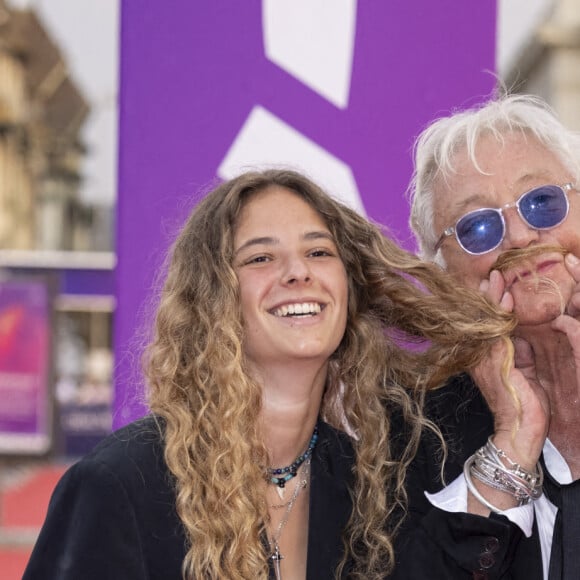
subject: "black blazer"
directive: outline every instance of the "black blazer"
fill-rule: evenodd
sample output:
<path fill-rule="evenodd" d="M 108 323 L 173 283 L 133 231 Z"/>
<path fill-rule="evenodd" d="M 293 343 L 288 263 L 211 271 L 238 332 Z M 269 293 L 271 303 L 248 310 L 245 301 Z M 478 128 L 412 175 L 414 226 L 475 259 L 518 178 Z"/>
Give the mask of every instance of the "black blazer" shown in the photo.
<path fill-rule="evenodd" d="M 493 514 L 488 518 L 466 513 L 449 513 L 434 507 L 424 495 L 424 491 L 435 492 L 443 488 L 440 473 L 441 455 L 438 440 L 431 434 L 425 432 L 418 452 L 407 475 L 407 488 L 409 496 L 409 513 L 397 542 L 397 567 L 393 578 L 413 580 L 423 579 L 438 580 L 484 579 L 543 580 L 540 542 L 535 524 L 532 537 L 527 539 L 518 527 L 503 516 Z M 427 414 L 443 431 L 449 454 L 444 471 L 446 484 L 462 473 L 465 460 L 482 446 L 493 431 L 493 417 L 479 391 L 469 377 L 462 375 L 451 380 L 447 386 L 431 394 L 427 402 Z"/>
<path fill-rule="evenodd" d="M 156 422 L 150 416 L 131 424 L 110 435 L 88 455 L 68 470 L 54 490 L 47 516 L 22 580 L 170 580 L 182 578 L 181 567 L 186 548 L 183 528 L 175 510 L 175 495 L 171 477 L 163 459 L 163 443 Z M 348 436 L 321 422 L 318 442 L 312 458 L 307 573 L 307 579 L 316 580 L 331 579 L 343 553 L 341 534 L 350 516 L 352 505 L 348 489 L 352 482 L 353 449 Z"/>

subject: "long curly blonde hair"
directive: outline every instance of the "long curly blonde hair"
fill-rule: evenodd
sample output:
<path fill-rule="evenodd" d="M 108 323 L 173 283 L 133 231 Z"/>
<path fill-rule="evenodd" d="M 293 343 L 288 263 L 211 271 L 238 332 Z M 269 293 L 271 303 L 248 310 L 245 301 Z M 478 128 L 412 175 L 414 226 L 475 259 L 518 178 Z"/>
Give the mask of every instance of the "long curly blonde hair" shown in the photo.
<path fill-rule="evenodd" d="M 165 461 L 175 480 L 177 510 L 189 542 L 182 570 L 185 578 L 267 579 L 268 557 L 263 541 L 269 512 L 261 488 L 268 459 L 258 426 L 262 389 L 244 370 L 244 331 L 237 278 L 232 265 L 234 227 L 241 209 L 252 195 L 274 185 L 293 191 L 319 213 L 334 237 L 349 279 L 348 321 L 345 336 L 331 360 L 320 416 L 331 425 L 354 434 L 355 459 L 352 515 L 344 533 L 345 555 L 336 573 L 354 578 L 383 578 L 393 567 L 394 512 L 405 504 L 404 481 L 406 468 L 416 450 L 422 429 L 429 424 L 420 411 L 424 390 L 438 386 L 450 375 L 473 367 L 484 355 L 495 338 L 509 334 L 515 325 L 512 316 L 498 310 L 475 292 L 461 288 L 436 265 L 423 262 L 388 239 L 378 227 L 330 197 L 307 178 L 288 169 L 246 173 L 218 186 L 199 203 L 182 229 L 169 254 L 166 277 L 157 311 L 153 338 L 144 355 L 151 411 L 164 420 Z M 396 411 L 409 427 L 403 452 L 393 452 L 390 415 Z"/>

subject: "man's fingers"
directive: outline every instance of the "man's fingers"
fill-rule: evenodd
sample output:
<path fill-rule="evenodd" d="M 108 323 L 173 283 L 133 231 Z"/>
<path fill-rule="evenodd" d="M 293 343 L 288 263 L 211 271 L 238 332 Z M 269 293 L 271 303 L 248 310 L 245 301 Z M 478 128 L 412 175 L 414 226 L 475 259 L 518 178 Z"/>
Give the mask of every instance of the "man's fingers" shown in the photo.
<path fill-rule="evenodd" d="M 580 282 L 580 259 L 572 253 L 568 253 L 565 257 L 565 263 L 568 270 L 576 282 Z"/>
<path fill-rule="evenodd" d="M 571 316 L 561 315 L 552 322 L 551 327 L 566 334 L 573 351 L 575 360 L 580 362 L 580 322 Z"/>
<path fill-rule="evenodd" d="M 566 311 L 571 317 L 578 317 L 580 314 L 580 259 L 573 254 L 566 254 L 565 263 L 570 274 L 577 283 L 571 298 L 567 304 Z"/>

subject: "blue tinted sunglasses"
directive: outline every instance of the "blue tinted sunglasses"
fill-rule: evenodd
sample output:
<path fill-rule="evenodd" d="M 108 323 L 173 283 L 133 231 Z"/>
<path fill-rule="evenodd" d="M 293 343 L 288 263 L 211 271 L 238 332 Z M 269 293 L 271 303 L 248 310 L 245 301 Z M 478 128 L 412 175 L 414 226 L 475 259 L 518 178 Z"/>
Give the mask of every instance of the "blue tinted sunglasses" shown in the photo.
<path fill-rule="evenodd" d="M 435 252 L 439 249 L 445 239 L 454 235 L 461 248 L 466 252 L 472 255 L 481 255 L 496 249 L 504 239 L 506 231 L 506 226 L 503 211 L 515 206 L 521 218 L 533 229 L 540 230 L 554 228 L 566 220 L 569 210 L 569 203 L 567 192 L 573 189 L 573 184 L 568 183 L 561 186 L 551 185 L 540 186 L 524 193 L 514 202 L 509 203 L 499 208 L 482 208 L 463 215 L 454 225 L 449 227 L 444 231 L 434 247 Z"/>

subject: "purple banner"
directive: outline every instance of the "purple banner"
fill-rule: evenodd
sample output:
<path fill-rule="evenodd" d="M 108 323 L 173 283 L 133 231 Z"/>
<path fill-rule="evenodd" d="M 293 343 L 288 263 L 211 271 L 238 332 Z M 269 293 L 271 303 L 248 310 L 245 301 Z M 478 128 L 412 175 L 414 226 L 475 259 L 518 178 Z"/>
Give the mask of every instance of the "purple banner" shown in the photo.
<path fill-rule="evenodd" d="M 146 303 L 168 242 L 201 193 L 219 178 L 227 178 L 248 167 L 283 164 L 305 171 L 329 191 L 375 220 L 385 224 L 403 245 L 410 246 L 407 224 L 408 210 L 404 195 L 411 173 L 411 149 L 414 138 L 428 121 L 456 106 L 471 104 L 489 94 L 494 85 L 495 3 L 417 0 L 375 2 L 350 0 L 319 0 L 215 2 L 124 0 L 122 6 L 119 197 L 116 335 L 116 427 L 143 413 L 139 367 L 140 329 L 146 325 Z"/>
<path fill-rule="evenodd" d="M 51 407 L 48 386 L 50 362 L 50 302 L 48 285 L 40 281 L 8 280 L 0 280 L 0 402 L 0 452 L 13 453 L 44 453 L 49 449 L 51 441 L 50 430 Z"/>

